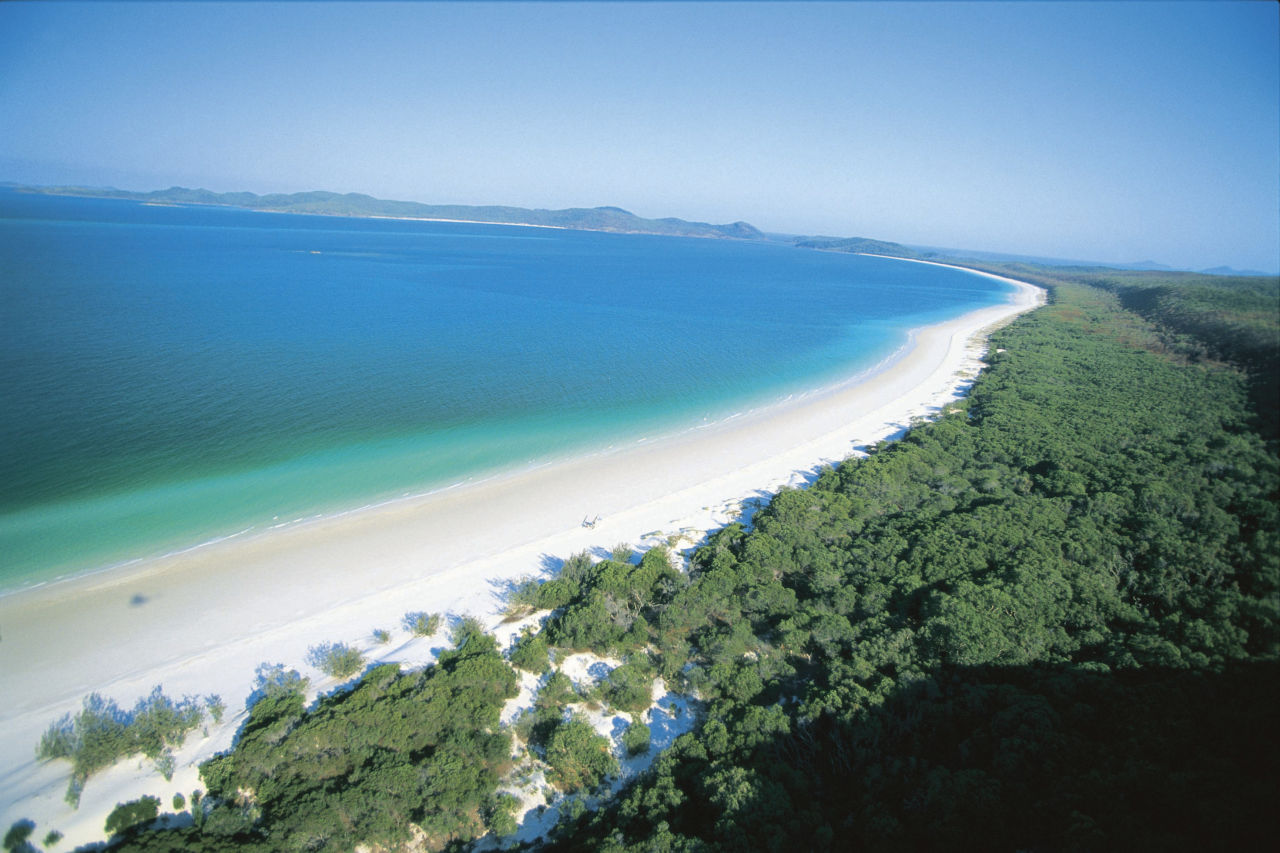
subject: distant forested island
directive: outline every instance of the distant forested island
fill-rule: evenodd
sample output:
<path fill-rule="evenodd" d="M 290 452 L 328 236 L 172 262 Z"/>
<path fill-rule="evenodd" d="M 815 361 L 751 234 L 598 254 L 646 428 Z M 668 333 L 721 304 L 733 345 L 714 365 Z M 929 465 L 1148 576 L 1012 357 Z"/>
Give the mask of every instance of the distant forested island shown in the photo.
<path fill-rule="evenodd" d="M 894 242 L 859 237 L 845 238 L 821 237 L 809 237 L 796 240 L 795 245 L 800 248 L 805 248 L 859 254 L 877 254 L 908 259 L 930 259 L 942 257 L 937 253 L 930 251 L 918 251 L 901 244 Z"/>
<path fill-rule="evenodd" d="M 9 185 L 23 192 L 91 198 L 121 199 L 150 204 L 224 206 L 268 212 L 378 218 L 392 218 L 527 225 L 608 232 L 744 240 L 781 240 L 802 248 L 864 254 L 881 254 L 900 258 L 923 259 L 940 257 L 939 253 L 925 250 L 919 251 L 894 242 L 859 237 L 818 237 L 766 234 L 744 220 L 728 224 L 712 224 L 669 217 L 654 219 L 640 217 L 622 208 L 611 206 L 551 210 L 502 205 L 444 205 L 380 199 L 364 194 L 321 191 L 260 195 L 250 192 L 217 192 L 173 186 L 168 189 L 142 192 L 97 187 Z"/>
<path fill-rule="evenodd" d="M 764 240 L 766 236 L 753 226 L 743 221 L 718 225 L 672 218 L 647 219 L 617 207 L 574 208 L 555 210 L 500 206 L 442 205 L 382 199 L 359 193 L 342 194 L 324 191 L 260 195 L 250 192 L 217 193 L 208 190 L 176 187 L 148 192 L 72 186 L 50 187 L 24 187 L 20 190 L 53 195 L 122 199 L 154 204 L 185 204 L 223 206 L 271 212 L 362 217 L 378 217 L 529 225 L 610 232 L 727 239 Z"/>

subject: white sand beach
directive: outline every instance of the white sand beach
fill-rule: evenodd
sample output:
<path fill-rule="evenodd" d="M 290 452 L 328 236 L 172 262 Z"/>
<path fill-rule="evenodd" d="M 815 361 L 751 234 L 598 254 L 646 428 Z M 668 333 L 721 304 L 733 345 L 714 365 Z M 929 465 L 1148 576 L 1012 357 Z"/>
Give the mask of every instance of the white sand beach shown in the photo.
<path fill-rule="evenodd" d="M 280 662 L 311 677 L 313 689 L 326 690 L 334 684 L 304 663 L 308 646 L 332 640 L 356 645 L 372 660 L 393 660 L 415 665 L 430 661 L 445 635 L 415 640 L 399 624 L 408 610 L 477 615 L 487 626 L 499 626 L 505 591 L 520 577 L 544 575 L 571 553 L 629 543 L 641 550 L 684 532 L 680 550 L 737 516 L 745 502 L 810 480 L 818 469 L 901 432 L 914 417 L 930 415 L 965 391 L 980 368 L 988 330 L 1043 302 L 1043 290 L 1014 281 L 1018 288 L 1010 302 L 917 330 L 905 354 L 877 373 L 712 426 L 363 511 L 223 542 L 193 551 L 0 597 L 0 678 L 5 700 L 0 708 L 0 825 L 33 819 L 38 839 L 54 828 L 66 835 L 58 850 L 101 839 L 105 817 L 118 802 L 155 794 L 167 809 L 174 793 L 200 787 L 195 764 L 228 747 L 241 721 L 257 664 Z M 34 751 L 41 734 L 56 717 L 79 709 L 84 695 L 95 691 L 127 708 L 157 685 L 169 696 L 220 694 L 229 708 L 222 724 L 191 733 L 168 783 L 140 756 L 88 779 L 78 811 L 63 803 L 69 764 L 37 764 Z M 376 644 L 372 631 L 389 630 L 391 642 Z M 595 527 L 583 527 L 582 519 L 598 517 Z"/>

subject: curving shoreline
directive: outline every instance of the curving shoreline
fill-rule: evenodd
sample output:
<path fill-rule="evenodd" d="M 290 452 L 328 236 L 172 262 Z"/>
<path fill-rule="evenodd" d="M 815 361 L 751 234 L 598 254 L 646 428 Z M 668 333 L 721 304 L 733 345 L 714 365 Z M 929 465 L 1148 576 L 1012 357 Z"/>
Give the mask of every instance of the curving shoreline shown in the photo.
<path fill-rule="evenodd" d="M 327 519 L 12 594 L 0 599 L 0 671 L 9 701 L 0 715 L 0 820 L 34 819 L 42 829 L 57 828 L 75 845 L 100 837 L 104 816 L 121 800 L 199 787 L 194 764 L 227 746 L 241 718 L 255 665 L 268 660 L 299 668 L 322 690 L 328 684 L 301 664 L 309 645 L 330 639 L 354 643 L 372 658 L 422 664 L 432 657 L 430 644 L 400 637 L 381 647 L 369 636 L 373 628 L 395 628 L 406 610 L 472 613 L 495 625 L 506 584 L 578 551 L 628 542 L 644 548 L 683 530 L 689 534 L 680 546 L 733 518 L 743 501 L 806 480 L 817 467 L 848 457 L 857 447 L 899 434 L 913 416 L 928 414 L 963 393 L 978 367 L 989 329 L 1041 303 L 1043 290 L 1004 278 L 1019 288 L 1010 302 L 916 330 L 907 353 L 869 377 L 700 430 Z M 231 710 L 207 740 L 195 734 L 179 755 L 180 770 L 169 784 L 148 768 L 119 768 L 91 778 L 76 813 L 61 801 L 67 778 L 65 765 L 36 766 L 33 747 L 52 719 L 79 707 L 82 696 L 95 690 L 127 707 L 159 683 L 169 695 L 220 693 Z M 602 517 L 594 529 L 580 526 L 584 515 Z"/>

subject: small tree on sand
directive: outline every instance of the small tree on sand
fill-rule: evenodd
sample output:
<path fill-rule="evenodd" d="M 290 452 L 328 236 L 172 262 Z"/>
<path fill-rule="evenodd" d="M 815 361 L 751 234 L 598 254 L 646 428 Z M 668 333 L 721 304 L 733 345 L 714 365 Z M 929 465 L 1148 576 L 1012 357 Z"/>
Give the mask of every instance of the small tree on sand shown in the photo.
<path fill-rule="evenodd" d="M 342 643 L 323 643 L 312 647 L 308 650 L 307 662 L 328 675 L 338 678 L 346 678 L 358 672 L 363 667 L 364 659 L 359 650 Z"/>
<path fill-rule="evenodd" d="M 418 611 L 406 613 L 402 620 L 402 626 L 416 636 L 423 637 L 434 635 L 439 629 L 442 617 L 438 614 L 429 614 L 425 612 Z"/>
<path fill-rule="evenodd" d="M 106 833 L 110 836 L 127 832 L 155 820 L 159 812 L 160 803 L 159 799 L 153 796 L 145 796 L 138 800 L 123 804 L 118 804 L 108 817 L 105 824 Z"/>

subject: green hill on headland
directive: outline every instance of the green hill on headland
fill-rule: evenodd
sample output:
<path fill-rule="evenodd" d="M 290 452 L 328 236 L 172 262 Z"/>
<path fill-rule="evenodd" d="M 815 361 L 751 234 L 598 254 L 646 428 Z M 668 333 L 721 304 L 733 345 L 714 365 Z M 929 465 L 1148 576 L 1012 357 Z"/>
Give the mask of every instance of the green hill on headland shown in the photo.
<path fill-rule="evenodd" d="M 687 221 L 676 218 L 647 219 L 617 207 L 575 208 L 554 210 L 501 206 L 441 205 L 408 201 L 386 200 L 359 193 L 341 194 L 323 191 L 259 195 L 249 192 L 216 193 L 208 190 L 176 187 L 146 193 L 112 189 L 77 187 L 23 188 L 47 194 L 123 199 L 155 204 L 189 204 L 227 206 L 269 212 L 366 217 L 380 217 L 532 225 L 583 230 L 693 237 L 763 240 L 765 236 L 751 224 L 742 221 L 720 225 Z"/>
<path fill-rule="evenodd" d="M 857 237 L 847 238 L 835 238 L 817 237 L 800 239 L 795 242 L 796 247 L 859 254 L 877 254 L 910 259 L 933 258 L 939 256 L 935 253 L 929 252 L 923 253 L 894 242 Z"/>

